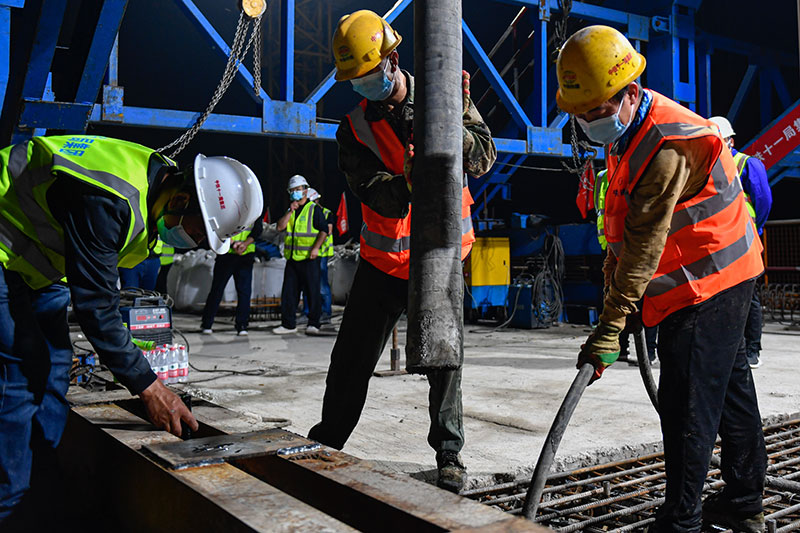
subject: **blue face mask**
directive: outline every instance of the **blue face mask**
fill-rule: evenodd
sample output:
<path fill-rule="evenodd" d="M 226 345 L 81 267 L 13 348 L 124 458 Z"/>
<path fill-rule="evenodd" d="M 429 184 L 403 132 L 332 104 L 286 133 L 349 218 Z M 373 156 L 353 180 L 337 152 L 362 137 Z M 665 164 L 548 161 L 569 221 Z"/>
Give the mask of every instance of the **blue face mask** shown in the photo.
<path fill-rule="evenodd" d="M 624 125 L 620 120 L 619 115 L 621 108 L 622 100 L 617 110 L 613 115 L 588 122 L 578 117 L 575 117 L 586 135 L 591 141 L 605 145 L 609 145 L 621 137 L 626 130 L 630 123 Z"/>
<path fill-rule="evenodd" d="M 303 196 L 303 191 L 293 191 L 291 192 L 290 193 L 290 200 L 294 202 L 294 201 L 298 201 L 302 200 Z"/>
<path fill-rule="evenodd" d="M 189 249 L 197 247 L 198 245 L 188 234 L 180 224 L 171 228 L 167 228 L 163 216 L 158 219 L 156 224 L 159 236 L 163 242 L 176 248 Z"/>
<path fill-rule="evenodd" d="M 352 87 L 357 93 L 369 100 L 374 101 L 381 101 L 387 99 L 391 94 L 394 87 L 394 79 L 389 79 L 387 72 L 391 69 L 391 62 L 385 59 L 386 63 L 383 70 L 362 77 L 351 80 Z"/>

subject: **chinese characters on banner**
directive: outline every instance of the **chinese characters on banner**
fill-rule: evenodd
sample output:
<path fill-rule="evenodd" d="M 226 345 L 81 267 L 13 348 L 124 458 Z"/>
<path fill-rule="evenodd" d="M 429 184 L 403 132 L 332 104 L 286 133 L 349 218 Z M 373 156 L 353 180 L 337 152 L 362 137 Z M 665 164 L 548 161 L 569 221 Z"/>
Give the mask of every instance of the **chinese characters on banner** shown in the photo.
<path fill-rule="evenodd" d="M 797 103 L 776 123 L 742 150 L 746 154 L 757 158 L 763 162 L 767 170 L 790 153 L 800 146 L 800 103 Z"/>

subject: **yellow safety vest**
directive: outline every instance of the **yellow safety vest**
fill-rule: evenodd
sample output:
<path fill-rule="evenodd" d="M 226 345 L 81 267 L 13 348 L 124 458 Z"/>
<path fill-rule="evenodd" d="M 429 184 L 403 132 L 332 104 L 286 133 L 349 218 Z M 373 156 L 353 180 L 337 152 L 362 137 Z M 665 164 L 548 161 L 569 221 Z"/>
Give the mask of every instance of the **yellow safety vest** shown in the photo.
<path fill-rule="evenodd" d="M 737 152 L 733 157 L 735 165 L 736 163 L 737 175 L 737 179 L 741 181 L 741 177 L 746 161 L 751 157 L 741 152 Z M 744 193 L 745 198 L 746 202 L 746 207 L 749 214 L 754 221 L 756 219 L 756 215 L 753 201 L 750 196 L 746 193 Z"/>
<path fill-rule="evenodd" d="M 287 227 L 287 234 L 285 239 L 284 254 L 284 258 L 296 261 L 301 261 L 309 259 L 311 250 L 317 237 L 319 232 L 313 226 L 313 210 L 316 204 L 311 201 L 307 201 L 298 214 L 298 210 L 293 211 L 290 217 Z"/>

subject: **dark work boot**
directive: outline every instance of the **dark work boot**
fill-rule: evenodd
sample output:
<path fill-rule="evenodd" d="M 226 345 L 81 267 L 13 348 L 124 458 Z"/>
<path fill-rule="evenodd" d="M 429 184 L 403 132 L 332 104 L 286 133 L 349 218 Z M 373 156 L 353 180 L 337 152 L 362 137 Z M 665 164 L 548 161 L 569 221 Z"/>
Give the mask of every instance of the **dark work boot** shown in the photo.
<path fill-rule="evenodd" d="M 458 453 L 453 451 L 444 450 L 437 453 L 436 457 L 438 470 L 437 486 L 444 489 L 457 494 L 463 489 L 467 479 L 466 470 Z"/>
<path fill-rule="evenodd" d="M 732 529 L 736 533 L 761 533 L 765 531 L 765 520 L 763 511 L 754 515 L 746 516 L 742 516 L 733 509 L 731 505 L 722 497 L 722 493 L 718 493 L 709 497 L 703 502 L 702 511 L 704 524 L 711 525 L 711 524 Z"/>

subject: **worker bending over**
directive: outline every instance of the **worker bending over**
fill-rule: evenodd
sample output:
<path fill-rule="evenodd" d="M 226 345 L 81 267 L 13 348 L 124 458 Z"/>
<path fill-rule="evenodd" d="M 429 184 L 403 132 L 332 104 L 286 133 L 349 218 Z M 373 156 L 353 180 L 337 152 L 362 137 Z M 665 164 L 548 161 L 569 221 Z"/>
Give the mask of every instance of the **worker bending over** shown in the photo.
<path fill-rule="evenodd" d="M 353 89 L 364 98 L 338 127 L 339 164 L 352 191 L 361 201 L 363 224 L 360 243 L 360 259 L 331 358 L 326 384 L 321 421 L 310 430 L 309 437 L 332 447 L 342 448 L 357 424 L 366 399 L 369 380 L 395 324 L 407 307 L 408 297 L 410 222 L 410 186 L 408 180 L 413 160 L 411 143 L 414 111 L 414 77 L 400 69 L 397 48 L 402 38 L 386 21 L 372 11 L 362 10 L 341 18 L 332 39 L 337 81 L 351 81 Z M 427 442 L 436 450 L 439 486 L 457 492 L 463 487 L 467 474 L 458 454 L 464 443 L 459 369 L 430 372 L 429 412 L 431 421 Z M 463 123 L 463 163 L 465 172 L 477 178 L 487 172 L 496 159 L 496 150 L 489 130 L 469 97 L 465 76 Z M 465 182 L 462 201 L 462 260 L 467 256 L 474 241 L 470 209 L 472 200 Z"/>
<path fill-rule="evenodd" d="M 232 158 L 196 156 L 193 168 L 180 171 L 174 162 L 155 151 L 134 143 L 99 136 L 70 136 L 36 137 L 0 151 L 0 381 L 0 530 L 36 530 L 36 519 L 49 519 L 41 510 L 53 502 L 32 503 L 26 496 L 31 484 L 32 464 L 40 472 L 60 441 L 69 409 L 66 398 L 73 353 L 67 321 L 67 308 L 70 302 L 82 330 L 99 355 L 101 361 L 130 392 L 141 397 L 151 422 L 180 437 L 182 420 L 195 430 L 199 426 L 182 401 L 159 381 L 123 324 L 119 310 L 118 267 L 132 267 L 146 258 L 158 235 L 168 245 L 190 249 L 206 241 L 216 253 L 226 253 L 232 237 L 259 216 L 263 204 L 261 188 L 253 171 Z"/>
<path fill-rule="evenodd" d="M 645 69 L 645 60 L 615 28 L 592 25 L 573 34 L 561 49 L 557 59 L 558 107 L 574 115 L 588 137 L 606 148 L 609 186 L 606 196 L 604 230 L 609 249 L 605 266 L 607 292 L 599 324 L 580 350 L 578 366 L 590 362 L 595 366 L 594 380 L 619 357 L 619 333 L 643 296 L 643 323 L 648 326 L 659 325 L 660 381 L 658 399 L 664 447 L 667 481 L 665 500 L 650 531 L 700 531 L 702 518 L 738 531 L 762 531 L 764 524 L 762 501 L 766 456 L 756 393 L 742 337 L 755 278 L 762 274 L 761 245 L 747 210 L 732 155 L 712 123 L 657 92 L 642 88 L 636 81 Z M 701 507 L 701 494 L 717 433 L 722 437 L 722 473 L 726 489 Z"/>

